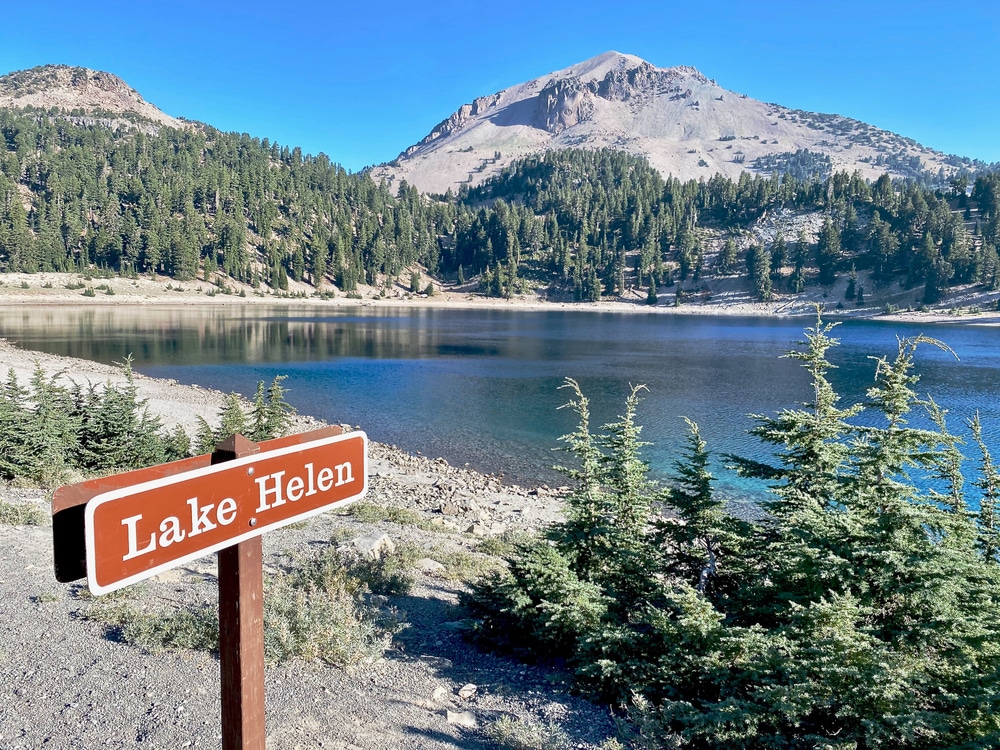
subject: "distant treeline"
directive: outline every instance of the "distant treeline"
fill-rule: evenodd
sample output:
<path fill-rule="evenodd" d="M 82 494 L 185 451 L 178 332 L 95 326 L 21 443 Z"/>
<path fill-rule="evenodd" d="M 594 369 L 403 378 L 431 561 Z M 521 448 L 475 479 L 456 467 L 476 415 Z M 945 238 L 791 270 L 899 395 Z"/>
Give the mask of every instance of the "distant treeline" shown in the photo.
<path fill-rule="evenodd" d="M 673 282 L 736 273 L 751 273 L 761 296 L 770 295 L 772 282 L 794 293 L 810 283 L 829 284 L 842 274 L 870 269 L 877 285 L 900 279 L 910 286 L 925 284 L 925 301 L 934 301 L 949 285 L 974 282 L 997 288 L 1000 174 L 979 175 L 970 193 L 967 177 L 957 178 L 948 192 L 894 183 L 885 175 L 872 185 L 855 173 L 798 179 L 789 173 L 683 182 L 664 178 L 641 158 L 614 151 L 563 150 L 520 161 L 480 187 L 428 198 L 404 182 L 394 191 L 319 157 L 242 134 L 222 133 L 206 126 L 180 130 L 150 124 L 114 129 L 56 111 L 0 109 L 0 271 L 105 271 L 125 275 L 160 273 L 181 281 L 221 271 L 237 281 L 286 290 L 289 278 L 352 293 L 360 283 L 386 286 L 417 265 L 441 280 L 464 282 L 477 280 L 483 293 L 505 297 L 541 285 L 552 293 L 590 300 L 636 287 L 658 289 Z M 747 227 L 776 209 L 822 212 L 827 220 L 818 236 L 780 237 L 763 249 L 741 240 Z"/>

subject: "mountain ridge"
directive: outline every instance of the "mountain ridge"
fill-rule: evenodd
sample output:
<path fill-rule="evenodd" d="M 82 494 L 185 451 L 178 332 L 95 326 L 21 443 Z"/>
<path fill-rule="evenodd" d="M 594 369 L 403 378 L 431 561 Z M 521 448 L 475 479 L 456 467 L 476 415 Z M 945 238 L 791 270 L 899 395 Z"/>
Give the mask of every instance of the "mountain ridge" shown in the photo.
<path fill-rule="evenodd" d="M 120 77 L 112 73 L 77 66 L 51 64 L 13 72 L 0 76 L 0 108 L 28 108 L 82 110 L 88 114 L 134 115 L 161 125 L 180 128 L 189 126 L 186 122 L 167 114 L 146 100 Z"/>
<path fill-rule="evenodd" d="M 371 168 L 372 177 L 393 183 L 404 180 L 426 192 L 440 193 L 480 184 L 516 160 L 558 147 L 613 148 L 646 157 L 661 174 L 685 180 L 722 174 L 735 180 L 744 171 L 768 174 L 807 152 L 816 156 L 806 160 L 824 173 L 856 170 L 871 181 L 887 172 L 894 177 L 914 177 L 930 171 L 945 179 L 961 169 L 974 170 L 975 160 L 943 154 L 903 136 L 842 115 L 809 112 L 758 100 L 725 88 L 690 65 L 660 68 L 636 56 L 610 51 L 584 61 L 466 103 L 391 162 Z"/>

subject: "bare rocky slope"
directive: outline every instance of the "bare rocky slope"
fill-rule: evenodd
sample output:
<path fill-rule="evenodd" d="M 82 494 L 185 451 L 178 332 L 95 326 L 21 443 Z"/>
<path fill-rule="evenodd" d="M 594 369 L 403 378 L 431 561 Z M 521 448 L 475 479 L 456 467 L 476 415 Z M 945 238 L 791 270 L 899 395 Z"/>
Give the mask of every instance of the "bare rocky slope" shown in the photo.
<path fill-rule="evenodd" d="M 551 149 L 572 147 L 617 149 L 644 156 L 662 173 L 685 180 L 721 174 L 735 178 L 746 169 L 767 173 L 786 164 L 793 153 L 803 149 L 829 157 L 828 170 L 858 171 L 871 180 L 886 172 L 901 177 L 922 170 L 951 172 L 961 166 L 972 167 L 972 161 L 944 155 L 899 135 L 841 115 L 812 113 L 763 102 L 727 89 L 690 66 L 659 68 L 635 56 L 608 52 L 591 59 L 465 104 L 392 162 L 372 169 L 374 179 L 405 180 L 423 191 L 441 193 L 480 183 L 517 159 Z"/>
<path fill-rule="evenodd" d="M 119 77 L 110 73 L 66 65 L 45 65 L 0 76 L 0 108 L 58 108 L 81 117 L 98 117 L 114 127 L 124 124 L 114 116 L 130 115 L 171 127 L 185 127 L 185 122 L 168 115 L 144 100 L 142 96 Z"/>

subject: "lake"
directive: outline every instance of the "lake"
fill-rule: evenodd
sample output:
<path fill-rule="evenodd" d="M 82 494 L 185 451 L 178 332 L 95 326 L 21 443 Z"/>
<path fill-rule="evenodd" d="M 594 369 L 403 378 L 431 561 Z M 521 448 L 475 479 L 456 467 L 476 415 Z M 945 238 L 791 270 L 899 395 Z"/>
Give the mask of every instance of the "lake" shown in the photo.
<path fill-rule="evenodd" d="M 521 481 L 561 482 L 551 467 L 567 458 L 555 451 L 559 436 L 575 429 L 575 414 L 562 406 L 570 395 L 559 387 L 568 376 L 577 380 L 590 400 L 594 426 L 611 420 L 620 414 L 631 383 L 649 387 L 638 412 L 644 438 L 652 443 L 644 453 L 658 476 L 666 476 L 686 433 L 683 415 L 698 422 L 712 452 L 762 456 L 760 445 L 745 433 L 752 425 L 748 412 L 771 414 L 809 398 L 808 376 L 796 362 L 780 356 L 800 340 L 811 320 L 605 313 L 571 310 L 534 311 L 359 307 L 355 308 L 234 306 L 136 307 L 0 308 L 0 335 L 27 348 L 110 363 L 132 355 L 138 372 L 252 396 L 257 381 L 287 374 L 288 399 L 298 410 L 330 421 L 361 426 L 372 439 Z M 832 351 L 831 360 L 839 366 L 830 376 L 847 403 L 862 399 L 875 371 L 872 356 L 895 355 L 897 338 L 924 333 L 946 342 L 960 359 L 930 346 L 920 348 L 917 358 L 921 394 L 928 393 L 949 410 L 952 430 L 966 434 L 963 422 L 979 408 L 990 448 L 1000 456 L 1000 328 L 962 324 L 920 325 L 850 320 L 835 329 L 843 344 Z M 741 493 L 756 491 L 716 466 L 721 489 Z"/>

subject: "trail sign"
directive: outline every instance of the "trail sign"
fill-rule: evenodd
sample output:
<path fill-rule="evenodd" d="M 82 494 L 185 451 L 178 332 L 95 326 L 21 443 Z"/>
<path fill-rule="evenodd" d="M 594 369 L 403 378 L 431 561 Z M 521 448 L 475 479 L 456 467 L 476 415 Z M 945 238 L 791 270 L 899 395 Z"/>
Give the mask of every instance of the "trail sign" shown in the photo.
<path fill-rule="evenodd" d="M 335 426 L 256 444 L 237 434 L 220 443 L 213 453 L 109 477 L 100 478 L 57 489 L 52 500 L 55 573 L 58 581 L 69 582 L 86 575 L 91 592 L 97 595 L 113 591 L 210 552 L 218 551 L 220 650 L 220 675 L 223 750 L 265 750 L 262 551 L 261 534 L 362 497 L 367 491 L 367 436 L 362 432 L 344 433 Z"/>
<path fill-rule="evenodd" d="M 362 432 L 353 432 L 268 451 L 119 488 L 95 496 L 87 503 L 85 513 L 86 566 L 89 589 L 96 595 L 108 593 L 204 555 L 311 516 L 363 496 L 367 490 L 367 436 Z"/>

